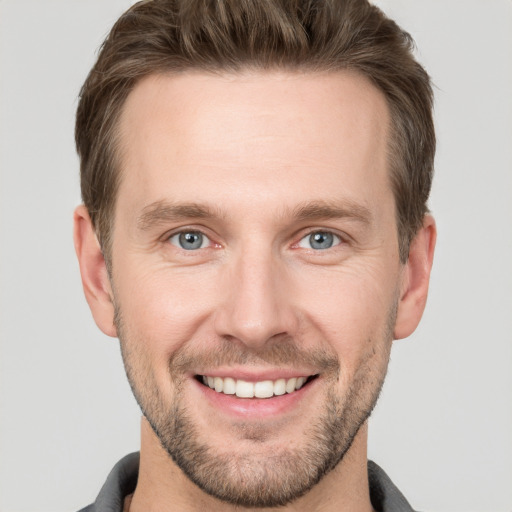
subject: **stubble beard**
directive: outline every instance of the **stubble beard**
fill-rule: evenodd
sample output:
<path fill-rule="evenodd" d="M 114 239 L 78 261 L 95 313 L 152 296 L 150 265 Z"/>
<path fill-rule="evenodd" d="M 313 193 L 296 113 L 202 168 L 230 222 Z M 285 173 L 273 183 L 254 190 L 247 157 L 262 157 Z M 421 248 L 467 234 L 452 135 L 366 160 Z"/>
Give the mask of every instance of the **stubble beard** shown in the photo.
<path fill-rule="evenodd" d="M 176 358 L 170 362 L 169 374 L 174 383 L 174 396 L 170 404 L 162 397 L 149 363 L 137 348 L 142 345 L 129 338 L 119 309 L 116 309 L 116 325 L 127 376 L 137 402 L 163 447 L 178 467 L 204 492 L 222 501 L 233 505 L 250 508 L 279 507 L 290 503 L 307 493 L 327 474 L 338 465 L 351 446 L 358 432 L 370 415 L 378 399 L 388 366 L 392 332 L 396 317 L 396 304 L 389 315 L 385 331 L 377 344 L 368 339 L 368 347 L 375 347 L 367 353 L 356 372 L 346 395 L 341 398 L 334 389 L 339 377 L 339 362 L 335 356 L 323 354 L 293 356 L 299 352 L 292 342 L 276 344 L 263 359 L 268 363 L 285 363 L 293 367 L 294 360 L 323 360 L 324 369 L 323 378 L 331 382 L 323 403 L 323 411 L 303 434 L 304 442 L 294 449 L 268 450 L 263 456 L 258 449 L 269 438 L 269 430 L 265 427 L 239 425 L 236 433 L 254 442 L 255 449 L 242 454 L 236 451 L 221 454 L 201 435 L 189 413 L 180 391 L 183 385 L 182 370 L 196 359 Z M 225 351 L 219 350 L 214 357 L 219 361 L 253 361 L 257 356 L 240 353 L 231 343 Z"/>

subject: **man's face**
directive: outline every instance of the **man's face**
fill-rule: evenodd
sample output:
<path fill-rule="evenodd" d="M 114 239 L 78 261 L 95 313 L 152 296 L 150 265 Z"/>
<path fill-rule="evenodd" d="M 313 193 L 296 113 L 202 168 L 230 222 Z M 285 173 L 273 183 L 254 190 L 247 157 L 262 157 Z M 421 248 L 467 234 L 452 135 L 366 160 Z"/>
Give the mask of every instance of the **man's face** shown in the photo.
<path fill-rule="evenodd" d="M 186 474 L 207 493 L 239 505 L 272 506 L 286 503 L 307 491 L 340 461 L 374 405 L 386 372 L 401 282 L 394 201 L 386 158 L 389 116 L 384 96 L 361 76 L 342 72 L 329 74 L 269 73 L 260 72 L 218 76 L 192 72 L 180 75 L 145 78 L 128 97 L 121 121 L 121 180 L 116 207 L 112 252 L 112 282 L 118 332 L 127 371 L 135 396 L 163 446 Z"/>

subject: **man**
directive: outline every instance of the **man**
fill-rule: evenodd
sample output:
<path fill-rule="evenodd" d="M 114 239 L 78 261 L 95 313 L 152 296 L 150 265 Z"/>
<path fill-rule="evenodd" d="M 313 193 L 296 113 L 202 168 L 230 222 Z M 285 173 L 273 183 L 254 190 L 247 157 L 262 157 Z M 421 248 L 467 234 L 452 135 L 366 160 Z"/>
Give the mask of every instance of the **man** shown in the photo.
<path fill-rule="evenodd" d="M 435 224 L 426 207 L 431 183 L 435 142 L 431 113 L 432 95 L 428 75 L 412 58 L 410 37 L 366 1 L 184 1 L 156 0 L 135 4 L 113 27 L 81 92 L 76 129 L 84 204 L 75 211 L 75 243 L 86 296 L 99 329 L 119 339 L 128 380 L 142 410 L 141 451 L 118 462 L 90 511 L 196 511 L 263 510 L 328 511 L 413 510 L 378 465 L 367 461 L 367 420 L 377 400 L 386 373 L 392 341 L 412 334 L 425 307 L 436 234 Z"/>

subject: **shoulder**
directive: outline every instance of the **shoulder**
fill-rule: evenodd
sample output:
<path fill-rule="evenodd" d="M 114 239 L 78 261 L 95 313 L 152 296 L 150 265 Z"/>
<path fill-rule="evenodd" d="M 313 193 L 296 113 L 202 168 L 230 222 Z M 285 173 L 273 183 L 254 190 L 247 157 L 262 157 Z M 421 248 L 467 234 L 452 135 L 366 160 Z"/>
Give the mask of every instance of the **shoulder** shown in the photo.
<path fill-rule="evenodd" d="M 391 480 L 382 468 L 372 461 L 368 461 L 368 473 L 371 503 L 377 512 L 414 512 L 414 510 L 404 496 Z"/>
<path fill-rule="evenodd" d="M 78 511 L 79 512 L 122 512 L 125 497 L 133 492 L 137 483 L 139 464 L 139 453 L 135 452 L 126 456 L 115 465 L 108 476 L 94 503 Z"/>

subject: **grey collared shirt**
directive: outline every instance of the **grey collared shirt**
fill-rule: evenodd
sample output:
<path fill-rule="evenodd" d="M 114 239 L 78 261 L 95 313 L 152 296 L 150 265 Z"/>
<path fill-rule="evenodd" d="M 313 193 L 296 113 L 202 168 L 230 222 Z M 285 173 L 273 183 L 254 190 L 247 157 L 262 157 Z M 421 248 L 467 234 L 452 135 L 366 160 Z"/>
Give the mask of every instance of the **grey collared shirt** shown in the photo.
<path fill-rule="evenodd" d="M 139 452 L 128 455 L 119 461 L 113 468 L 94 503 L 78 512 L 123 512 L 124 500 L 126 496 L 134 492 L 138 477 L 139 461 Z M 368 470 L 371 502 L 376 512 L 415 512 L 402 494 L 382 469 L 372 461 L 368 461 Z"/>

